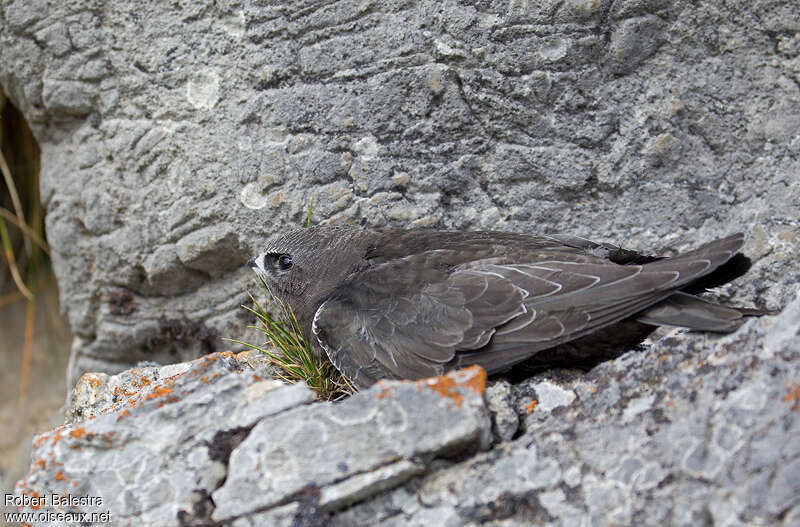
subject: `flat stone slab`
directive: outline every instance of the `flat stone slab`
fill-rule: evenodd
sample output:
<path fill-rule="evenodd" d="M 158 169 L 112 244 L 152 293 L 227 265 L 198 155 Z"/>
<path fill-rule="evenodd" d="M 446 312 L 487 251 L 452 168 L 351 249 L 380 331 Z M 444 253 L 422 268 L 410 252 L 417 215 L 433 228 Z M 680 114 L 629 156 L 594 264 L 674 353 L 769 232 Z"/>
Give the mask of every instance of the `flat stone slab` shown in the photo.
<path fill-rule="evenodd" d="M 224 485 L 211 496 L 217 506 L 211 518 L 221 521 L 295 501 L 310 484 L 320 489 L 320 506 L 326 509 L 339 508 L 401 483 L 423 471 L 426 464 L 435 457 L 450 456 L 489 445 L 491 426 L 483 400 L 486 376 L 481 368 L 470 368 L 441 377 L 414 382 L 383 382 L 340 403 L 324 403 L 296 409 L 260 422 L 232 454 L 227 478 Z"/>
<path fill-rule="evenodd" d="M 97 385 L 97 397 L 90 397 L 88 388 L 82 390 L 82 401 L 93 400 L 92 411 L 72 412 L 86 417 L 85 421 L 62 426 L 34 438 L 31 469 L 27 477 L 16 485 L 15 497 L 28 505 L 19 510 L 41 515 L 37 525 L 64 525 L 58 514 L 110 514 L 112 525 L 178 525 L 180 517 L 194 517 L 212 506 L 207 495 L 225 479 L 230 450 L 262 418 L 310 403 L 315 399 L 313 394 L 304 384 L 287 385 L 275 380 L 265 380 L 241 358 L 228 352 L 209 355 L 178 368 L 172 366 L 161 368 L 162 372 L 178 371 L 171 375 L 160 375 L 152 369 L 126 372 L 124 379 L 105 379 L 87 374 L 83 382 Z M 75 498 L 72 504 L 54 505 L 54 496 Z M 107 399 L 109 384 L 117 394 Z M 43 498 L 38 507 L 30 499 Z M 45 520 L 47 514 L 56 521 Z"/>
<path fill-rule="evenodd" d="M 315 395 L 303 384 L 288 385 L 261 377 L 251 357 L 226 352 L 207 356 L 183 365 L 132 370 L 113 377 L 86 374 L 74 393 L 75 400 L 69 414 L 76 421 L 35 437 L 31 473 L 17 485 L 15 496 L 19 511 L 37 515 L 36 525 L 62 525 L 66 518 L 82 518 L 95 523 L 110 520 L 113 525 L 179 525 L 194 523 L 245 521 L 268 514 L 292 518 L 308 504 L 324 515 L 392 488 L 426 471 L 431 460 L 489 447 L 492 428 L 483 399 L 487 375 L 478 367 L 419 382 L 383 382 L 340 403 L 312 403 Z"/>

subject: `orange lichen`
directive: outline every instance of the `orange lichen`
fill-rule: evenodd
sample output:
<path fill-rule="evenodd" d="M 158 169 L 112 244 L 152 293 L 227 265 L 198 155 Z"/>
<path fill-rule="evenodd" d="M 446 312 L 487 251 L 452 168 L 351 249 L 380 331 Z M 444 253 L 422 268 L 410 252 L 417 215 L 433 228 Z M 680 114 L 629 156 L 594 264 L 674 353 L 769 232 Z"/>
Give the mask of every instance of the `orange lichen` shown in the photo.
<path fill-rule="evenodd" d="M 800 385 L 792 381 L 791 385 L 787 386 L 787 393 L 782 399 L 783 402 L 793 402 L 791 409 L 792 411 L 796 411 L 800 410 Z"/>
<path fill-rule="evenodd" d="M 118 385 L 114 390 L 113 395 L 114 397 L 114 401 L 118 401 L 120 399 L 125 398 L 129 404 L 133 405 L 139 397 L 139 393 L 135 391 L 131 392 L 122 391 Z"/>
<path fill-rule="evenodd" d="M 251 352 L 248 350 L 244 351 L 242 351 L 235 354 L 234 353 L 234 357 L 237 361 L 242 362 L 246 362 L 248 359 Z M 227 353 L 232 353 L 232 351 L 230 350 L 226 350 Z"/>
<path fill-rule="evenodd" d="M 79 440 L 82 439 L 87 436 L 87 432 L 82 428 L 78 428 L 74 429 L 69 432 L 69 436 L 70 438 Z"/>
<path fill-rule="evenodd" d="M 54 476 L 57 481 L 61 481 L 65 479 L 63 472 L 63 471 L 60 470 L 56 472 L 55 476 Z"/>
<path fill-rule="evenodd" d="M 51 444 L 52 447 L 55 447 L 58 443 L 63 437 L 60 433 L 55 433 L 57 434 L 54 434 L 52 443 Z"/>
<path fill-rule="evenodd" d="M 393 391 L 393 386 L 389 385 L 382 381 L 379 381 L 375 386 L 382 388 L 376 395 L 376 399 L 382 399 L 388 397 L 390 397 Z"/>
<path fill-rule="evenodd" d="M 157 388 L 154 388 L 152 392 L 148 394 L 145 398 L 147 400 L 155 399 L 161 397 L 168 397 L 171 392 L 171 386 L 162 386 Z"/>
<path fill-rule="evenodd" d="M 40 466 L 42 470 L 46 468 L 46 464 L 45 460 L 41 459 L 38 459 L 34 464 Z"/>
<path fill-rule="evenodd" d="M 144 375 L 140 375 L 139 377 L 131 382 L 132 385 L 137 388 L 142 388 L 150 385 L 151 383 L 150 379 L 146 376 Z"/>
<path fill-rule="evenodd" d="M 449 373 L 443 376 L 428 378 L 413 382 L 419 392 L 424 387 L 452 400 L 458 407 L 463 403 L 463 396 L 458 388 L 465 388 L 481 395 L 485 394 L 487 375 L 485 371 L 480 365 L 467 368 Z M 391 397 L 396 387 L 395 382 L 380 381 L 374 386 L 380 390 L 374 397 L 380 399 Z"/>
<path fill-rule="evenodd" d="M 32 501 L 30 507 L 35 510 L 37 510 L 41 507 L 42 503 L 41 497 L 39 493 L 35 491 L 30 491 L 26 490 L 22 492 L 32 498 Z"/>
<path fill-rule="evenodd" d="M 487 375 L 484 369 L 479 366 L 473 366 L 443 376 L 426 379 L 417 382 L 418 389 L 423 386 L 439 394 L 452 400 L 457 406 L 461 406 L 463 401 L 463 397 L 459 388 L 466 388 L 481 395 L 485 393 Z"/>
<path fill-rule="evenodd" d="M 539 402 L 537 402 L 539 401 L 534 399 L 533 401 L 526 405 L 526 410 L 528 414 L 532 413 Z"/>

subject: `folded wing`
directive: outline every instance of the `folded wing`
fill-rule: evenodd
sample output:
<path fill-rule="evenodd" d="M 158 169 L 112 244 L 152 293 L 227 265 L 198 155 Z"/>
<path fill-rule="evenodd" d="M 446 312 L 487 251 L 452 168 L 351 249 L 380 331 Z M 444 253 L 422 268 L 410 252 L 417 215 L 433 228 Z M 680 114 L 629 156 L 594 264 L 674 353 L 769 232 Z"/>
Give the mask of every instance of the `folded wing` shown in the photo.
<path fill-rule="evenodd" d="M 644 310 L 672 295 L 675 291 L 725 262 L 742 246 L 742 235 L 734 235 L 680 256 L 639 265 L 620 265 L 577 249 L 573 252 L 539 250 L 510 262 L 497 257 L 450 265 L 453 254 L 446 250 L 432 250 L 384 262 L 353 275 L 318 308 L 312 329 L 334 365 L 359 387 L 366 387 L 381 378 L 417 378 L 441 374 L 447 369 L 477 363 L 492 371 L 503 369 L 539 351 L 579 337 Z M 673 313 L 653 312 L 653 321 L 667 316 Z"/>

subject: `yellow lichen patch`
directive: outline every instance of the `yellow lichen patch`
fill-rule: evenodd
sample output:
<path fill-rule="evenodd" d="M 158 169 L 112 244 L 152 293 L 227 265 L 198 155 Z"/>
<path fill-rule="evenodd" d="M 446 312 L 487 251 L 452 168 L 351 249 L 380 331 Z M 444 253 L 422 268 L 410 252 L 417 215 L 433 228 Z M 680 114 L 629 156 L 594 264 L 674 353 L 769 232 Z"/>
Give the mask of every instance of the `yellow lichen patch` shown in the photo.
<path fill-rule="evenodd" d="M 538 400 L 533 399 L 533 401 L 526 405 L 526 410 L 528 414 L 532 413 L 537 405 L 538 405 Z"/>

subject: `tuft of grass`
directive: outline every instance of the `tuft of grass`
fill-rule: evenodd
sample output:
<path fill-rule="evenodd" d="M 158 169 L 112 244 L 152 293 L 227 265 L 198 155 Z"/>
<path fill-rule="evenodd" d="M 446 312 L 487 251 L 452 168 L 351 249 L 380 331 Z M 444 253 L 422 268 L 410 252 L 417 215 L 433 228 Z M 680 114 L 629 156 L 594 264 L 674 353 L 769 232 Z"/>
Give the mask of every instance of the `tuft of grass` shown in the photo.
<path fill-rule="evenodd" d="M 270 294 L 266 282 L 259 276 L 260 281 L 270 300 L 272 309 L 266 309 L 248 292 L 254 307 L 241 306 L 256 317 L 257 325 L 249 327 L 257 330 L 267 335 L 269 342 L 259 346 L 233 339 L 225 339 L 265 353 L 277 370 L 276 377 L 288 383 L 303 381 L 317 394 L 318 399 L 332 401 L 339 400 L 356 392 L 355 388 L 333 365 L 326 357 L 316 357 L 312 350 L 291 307 Z M 270 313 L 278 313 L 277 318 Z M 267 346 L 272 343 L 272 350 Z"/>

